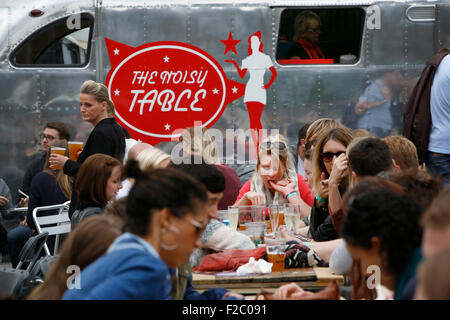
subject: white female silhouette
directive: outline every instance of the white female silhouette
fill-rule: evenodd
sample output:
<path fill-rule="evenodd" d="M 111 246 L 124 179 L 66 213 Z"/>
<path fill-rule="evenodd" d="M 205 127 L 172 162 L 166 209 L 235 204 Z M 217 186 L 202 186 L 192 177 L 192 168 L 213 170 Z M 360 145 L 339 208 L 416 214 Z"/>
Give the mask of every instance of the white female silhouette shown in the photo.
<path fill-rule="evenodd" d="M 266 90 L 270 88 L 277 75 L 277 72 L 269 56 L 263 53 L 263 44 L 261 40 L 261 32 L 257 30 L 257 32 L 249 36 L 248 40 L 249 44 L 248 53 L 248 57 L 242 60 L 242 67 L 240 68 L 235 60 L 225 60 L 225 62 L 234 64 L 240 77 L 244 78 L 248 69 L 250 73 L 249 79 L 246 85 L 244 100 L 248 110 L 250 122 L 250 127 L 253 141 L 257 149 L 258 148 L 262 133 L 263 128 L 260 120 L 266 101 Z M 270 81 L 266 84 L 264 84 L 264 75 L 266 70 L 270 70 L 272 74 Z"/>

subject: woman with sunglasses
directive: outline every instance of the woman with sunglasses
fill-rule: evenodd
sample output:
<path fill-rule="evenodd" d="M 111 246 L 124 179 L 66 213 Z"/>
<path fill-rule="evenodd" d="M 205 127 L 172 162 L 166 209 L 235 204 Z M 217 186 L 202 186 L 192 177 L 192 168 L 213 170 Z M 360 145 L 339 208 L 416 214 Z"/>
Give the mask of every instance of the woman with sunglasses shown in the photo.
<path fill-rule="evenodd" d="M 324 59 L 325 56 L 318 44 L 321 28 L 321 21 L 319 16 L 314 11 L 303 11 L 296 16 L 294 26 L 294 34 L 293 39 L 294 43 L 288 52 L 288 57 L 291 59 Z"/>
<path fill-rule="evenodd" d="M 269 137 L 261 142 L 258 153 L 256 170 L 251 180 L 247 181 L 241 189 L 234 206 L 253 205 L 262 205 L 269 206 L 273 204 L 285 204 L 289 203 L 299 205 L 302 218 L 309 216 L 314 199 L 308 186 L 301 176 L 297 174 L 290 158 L 287 146 L 287 140 L 281 135 L 275 135 Z"/>
<path fill-rule="evenodd" d="M 109 248 L 107 253 L 84 269 L 78 278 L 79 284 L 78 289 L 68 289 L 62 299 L 72 300 L 87 299 L 114 300 L 137 299 L 141 300 L 154 299 L 170 299 L 171 284 L 169 268 L 175 268 L 188 261 L 193 250 L 201 245 L 200 236 L 203 232 L 208 220 L 207 203 L 208 199 L 205 189 L 193 177 L 174 169 L 155 169 L 144 174 L 140 172 L 136 161 L 131 160 L 126 169 L 127 175 L 136 181 L 129 193 L 126 206 L 127 221 L 125 233 L 116 239 Z"/>
<path fill-rule="evenodd" d="M 319 137 L 314 149 L 313 162 L 313 184 L 316 195 L 311 212 L 310 221 L 309 236 L 316 241 L 324 241 L 338 239 L 338 231 L 333 226 L 332 216 L 340 212 L 342 205 L 342 196 L 348 188 L 350 180 L 352 176 L 346 154 L 346 150 L 352 140 L 352 135 L 350 130 L 344 126 L 327 130 Z"/>

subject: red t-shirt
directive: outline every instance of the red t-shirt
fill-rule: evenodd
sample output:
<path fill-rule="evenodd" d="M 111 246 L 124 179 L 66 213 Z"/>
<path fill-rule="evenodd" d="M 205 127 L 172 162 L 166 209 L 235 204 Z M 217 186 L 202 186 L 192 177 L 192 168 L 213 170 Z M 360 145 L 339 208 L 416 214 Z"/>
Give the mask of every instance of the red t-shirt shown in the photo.
<path fill-rule="evenodd" d="M 312 207 L 314 202 L 314 195 L 307 184 L 303 179 L 302 175 L 297 174 L 298 181 L 298 185 L 301 199 L 308 205 Z M 240 190 L 237 199 L 234 204 L 235 204 L 243 197 L 245 193 L 249 192 L 251 188 L 251 180 L 250 178 L 243 186 Z"/>

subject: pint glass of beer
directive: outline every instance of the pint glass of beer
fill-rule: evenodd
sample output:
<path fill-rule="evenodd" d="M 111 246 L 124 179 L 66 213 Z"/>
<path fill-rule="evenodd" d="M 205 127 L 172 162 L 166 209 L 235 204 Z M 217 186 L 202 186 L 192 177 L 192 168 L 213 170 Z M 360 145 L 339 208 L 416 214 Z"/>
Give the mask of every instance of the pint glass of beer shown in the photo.
<path fill-rule="evenodd" d="M 51 153 L 55 154 L 59 154 L 64 156 L 66 152 L 66 148 L 57 147 L 51 146 Z M 61 170 L 62 168 L 61 166 L 53 165 L 50 166 L 50 167 L 55 170 Z"/>
<path fill-rule="evenodd" d="M 266 242 L 267 256 L 268 262 L 273 264 L 272 268 L 272 272 L 276 272 L 283 271 L 285 268 L 285 253 L 286 241 L 282 239 L 275 239 L 271 240 L 267 240 Z"/>
<path fill-rule="evenodd" d="M 83 146 L 83 142 L 75 141 L 69 141 L 68 144 L 69 154 L 69 158 L 74 161 L 77 161 L 78 159 L 78 152 L 82 150 Z"/>

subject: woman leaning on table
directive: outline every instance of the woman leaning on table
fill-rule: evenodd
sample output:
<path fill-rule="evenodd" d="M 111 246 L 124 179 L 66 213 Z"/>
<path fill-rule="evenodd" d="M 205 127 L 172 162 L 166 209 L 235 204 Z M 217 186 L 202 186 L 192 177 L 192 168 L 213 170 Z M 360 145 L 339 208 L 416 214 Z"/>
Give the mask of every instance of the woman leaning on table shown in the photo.
<path fill-rule="evenodd" d="M 293 204 L 300 205 L 301 217 L 307 217 L 310 213 L 311 208 L 314 199 L 308 186 L 301 176 L 297 174 L 290 158 L 286 139 L 281 135 L 273 135 L 261 141 L 258 152 L 257 163 L 256 170 L 251 180 L 247 181 L 241 189 L 234 206 L 255 205 L 262 205 L 269 206 L 273 204 Z"/>
<path fill-rule="evenodd" d="M 312 208 L 310 218 L 309 236 L 316 241 L 324 241 L 333 240 L 339 238 L 338 233 L 333 224 L 332 216 L 342 213 L 342 196 L 348 188 L 350 180 L 352 177 L 346 154 L 346 150 L 352 140 L 352 135 L 350 130 L 345 127 L 339 127 L 328 130 L 320 135 L 314 148 L 313 163 L 313 187 L 316 194 Z"/>
<path fill-rule="evenodd" d="M 116 158 L 122 162 L 125 151 L 125 140 L 128 135 L 125 129 L 118 124 L 113 117 L 109 117 L 114 109 L 114 104 L 109 98 L 108 90 L 106 86 L 91 80 L 83 82 L 80 91 L 80 110 L 83 120 L 92 124 L 94 128 L 91 132 L 76 162 L 64 156 L 52 154 L 50 158 L 52 164 L 55 165 L 63 166 L 64 173 L 75 178 L 82 164 L 91 155 L 97 153 L 105 154 Z M 78 205 L 76 192 L 73 192 L 69 212 L 70 216 L 76 208 L 78 210 Z"/>

